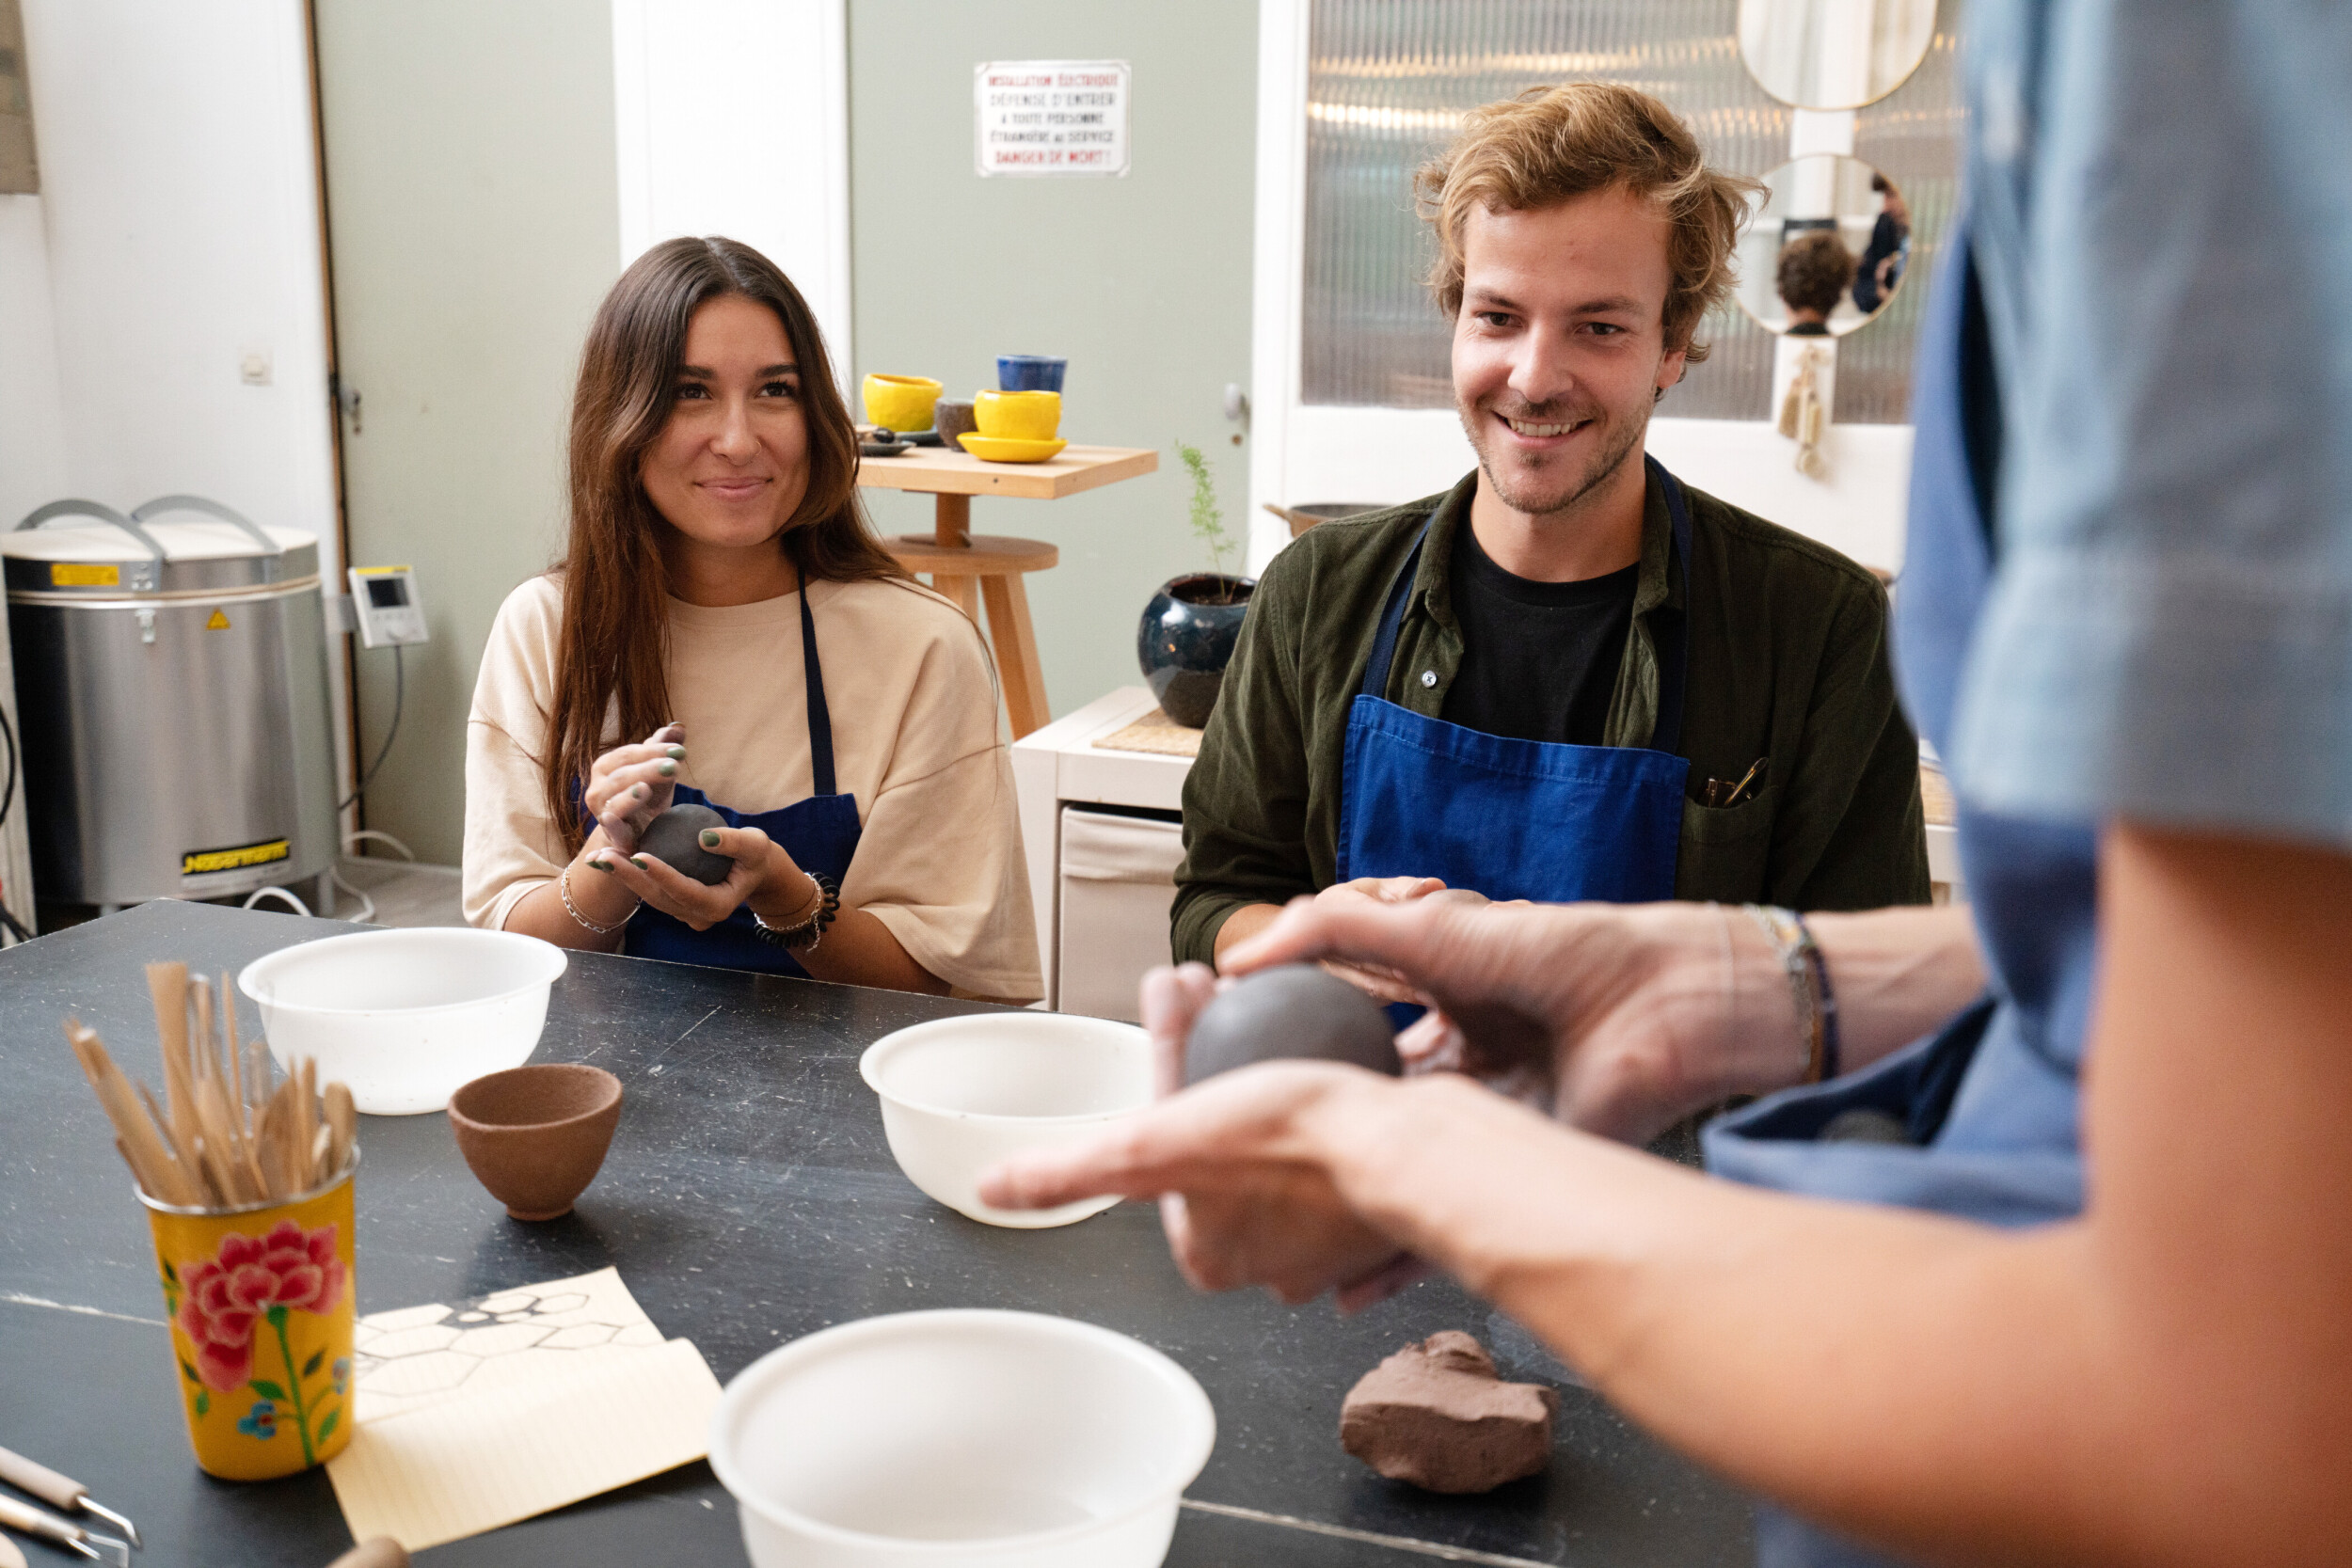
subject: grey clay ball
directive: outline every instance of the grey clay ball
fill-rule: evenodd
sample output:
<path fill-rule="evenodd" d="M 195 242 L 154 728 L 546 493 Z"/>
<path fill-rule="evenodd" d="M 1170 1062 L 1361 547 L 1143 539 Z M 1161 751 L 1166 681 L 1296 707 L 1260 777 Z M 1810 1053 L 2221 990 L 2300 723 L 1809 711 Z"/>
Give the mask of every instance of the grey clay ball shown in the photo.
<path fill-rule="evenodd" d="M 658 859 L 685 876 L 707 885 L 719 883 L 731 874 L 736 863 L 731 858 L 702 848 L 699 835 L 707 829 L 726 829 L 727 822 L 717 811 L 698 804 L 684 804 L 672 807 L 658 816 L 641 835 L 635 852 Z"/>
<path fill-rule="evenodd" d="M 1245 978 L 1214 999 L 1194 1021 L 1185 1047 L 1186 1084 L 1263 1060 L 1279 1058 L 1341 1061 L 1394 1076 L 1403 1070 L 1387 1016 L 1380 1005 L 1353 986 L 1311 964 L 1267 969 Z"/>

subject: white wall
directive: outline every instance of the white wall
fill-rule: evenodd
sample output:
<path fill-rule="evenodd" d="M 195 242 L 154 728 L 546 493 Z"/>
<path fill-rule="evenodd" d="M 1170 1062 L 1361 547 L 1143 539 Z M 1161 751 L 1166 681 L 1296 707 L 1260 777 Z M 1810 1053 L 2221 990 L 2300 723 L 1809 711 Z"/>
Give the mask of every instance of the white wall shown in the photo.
<path fill-rule="evenodd" d="M 42 192 L 0 203 L 0 527 L 11 526 L 33 503 L 72 493 L 126 509 L 170 491 L 206 495 L 265 523 L 316 531 L 328 584 L 341 580 L 307 38 L 302 0 L 213 0 L 190 7 L 153 0 L 23 0 Z M 339 764 L 347 768 L 340 657 L 332 661 Z M 271 385 L 245 385 L 241 364 L 252 353 L 270 360 Z M 40 369 L 44 293 L 50 371 Z"/>
<path fill-rule="evenodd" d="M 45 231 L 40 197 L 34 195 L 0 195 L 0 529 L 8 528 L 39 505 L 64 494 L 67 475 Z"/>
<path fill-rule="evenodd" d="M 660 240 L 685 235 L 724 235 L 755 247 L 783 268 L 817 315 L 846 391 L 851 361 L 847 72 L 845 0 L 697 0 L 690 6 L 653 0 L 612 0 L 615 144 L 623 267 Z"/>
<path fill-rule="evenodd" d="M 27 194 L 0 195 L 0 529 L 7 528 L 42 502 L 61 495 L 66 474 L 44 230 L 40 197 Z M 28 928 L 35 923 L 33 892 L 21 781 L 0 833 L 0 886 L 10 912 Z M 16 731 L 12 664 L 5 638 L 0 638 L 0 703 L 11 730 Z"/>

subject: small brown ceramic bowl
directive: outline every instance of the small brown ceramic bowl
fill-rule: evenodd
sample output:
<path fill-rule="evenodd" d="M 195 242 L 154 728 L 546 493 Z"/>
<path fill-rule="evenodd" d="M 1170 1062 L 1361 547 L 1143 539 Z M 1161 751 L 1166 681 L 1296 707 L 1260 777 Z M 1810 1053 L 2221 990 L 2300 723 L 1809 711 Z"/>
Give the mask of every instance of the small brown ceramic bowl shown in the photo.
<path fill-rule="evenodd" d="M 942 400 L 934 405 L 934 427 L 944 446 L 950 451 L 961 451 L 959 438 L 961 435 L 974 433 L 977 429 L 974 403 L 961 400 Z"/>
<path fill-rule="evenodd" d="M 451 1099 L 447 1113 L 462 1155 L 479 1180 L 518 1221 L 547 1221 L 564 1215 L 599 1171 L 616 1126 L 624 1094 L 619 1080 L 603 1069 L 580 1064 L 532 1064 L 480 1077 L 461 1086 Z"/>

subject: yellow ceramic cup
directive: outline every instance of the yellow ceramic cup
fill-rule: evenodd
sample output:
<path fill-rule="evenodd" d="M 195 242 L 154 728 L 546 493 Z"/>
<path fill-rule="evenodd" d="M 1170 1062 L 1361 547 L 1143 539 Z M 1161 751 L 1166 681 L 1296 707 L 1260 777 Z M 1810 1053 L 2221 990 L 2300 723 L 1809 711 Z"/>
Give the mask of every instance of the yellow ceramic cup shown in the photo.
<path fill-rule="evenodd" d="M 1051 439 L 1057 435 L 1061 410 L 1060 393 L 1025 389 L 1020 391 L 983 390 L 975 393 L 974 411 L 978 433 L 984 436 L 1036 440 Z"/>
<path fill-rule="evenodd" d="M 177 1364 L 175 1370 L 196 1460 L 207 1474 L 231 1481 L 265 1481 L 310 1468 L 340 1453 L 352 1437 L 351 1387 L 354 1326 L 353 1178 L 358 1163 L 357 1151 L 340 1179 L 288 1201 L 216 1211 L 173 1208 L 140 1195 L 148 1209 Z"/>
<path fill-rule="evenodd" d="M 900 433 L 919 432 L 931 428 L 934 406 L 943 390 L 943 383 L 927 377 L 877 374 L 868 374 L 863 380 L 863 396 L 869 422 Z"/>

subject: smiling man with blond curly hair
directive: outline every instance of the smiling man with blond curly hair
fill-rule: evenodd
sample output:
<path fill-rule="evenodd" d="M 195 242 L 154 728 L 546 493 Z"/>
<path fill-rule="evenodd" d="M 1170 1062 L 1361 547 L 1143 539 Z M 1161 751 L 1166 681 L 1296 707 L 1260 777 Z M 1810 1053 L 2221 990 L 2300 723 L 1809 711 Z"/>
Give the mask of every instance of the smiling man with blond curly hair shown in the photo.
<path fill-rule="evenodd" d="M 1416 194 L 1438 245 L 1431 290 L 1453 332 L 1453 387 L 1478 467 L 1446 493 L 1309 531 L 1265 571 L 1184 794 L 1185 857 L 1172 914 L 1174 957 L 1205 961 L 1265 925 L 1288 899 L 1346 884 L 1391 898 L 1452 890 L 1534 901 L 1702 899 L 1839 911 L 1925 901 L 1929 891 L 1915 737 L 1898 708 L 1886 642 L 1886 598 L 1874 575 L 1833 550 L 1678 483 L 1644 451 L 1651 407 L 1708 351 L 1699 330 L 1731 288 L 1734 244 L 1756 184 L 1708 167 L 1691 131 L 1656 99 L 1625 86 L 1585 83 L 1534 91 L 1472 112 L 1454 145 L 1419 172 Z"/>

